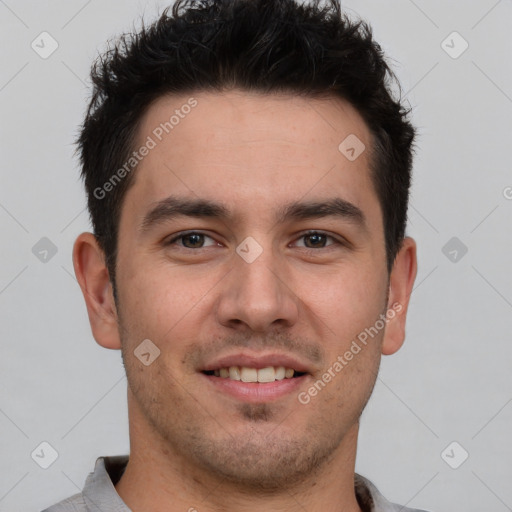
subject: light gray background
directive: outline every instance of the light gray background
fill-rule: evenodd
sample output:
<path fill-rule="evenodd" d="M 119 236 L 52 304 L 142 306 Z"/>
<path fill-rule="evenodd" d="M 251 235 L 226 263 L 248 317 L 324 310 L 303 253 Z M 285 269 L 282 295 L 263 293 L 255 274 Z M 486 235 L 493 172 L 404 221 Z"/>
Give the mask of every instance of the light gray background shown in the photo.
<path fill-rule="evenodd" d="M 406 344 L 395 356 L 384 357 L 375 392 L 363 416 L 356 470 L 368 477 L 393 501 L 438 512 L 471 511 L 501 512 L 512 509 L 512 377 L 512 278 L 511 265 L 512 175 L 510 166 L 512 99 L 511 45 L 512 4 L 509 0 L 355 2 L 343 2 L 348 11 L 359 14 L 373 25 L 376 37 L 391 57 L 414 112 L 413 120 L 419 128 L 418 153 L 415 161 L 409 231 L 419 244 L 419 272 L 411 303 Z M 149 22 L 166 2 L 77 0 L 43 2 L 0 0 L 0 52 L 1 160 L 0 219 L 2 258 L 0 269 L 1 347 L 0 368 L 0 511 L 38 510 L 80 490 L 98 455 L 128 453 L 126 382 L 119 352 L 100 349 L 91 336 L 84 303 L 72 271 L 71 246 L 78 232 L 90 229 L 72 143 L 86 107 L 90 63 L 109 37 L 130 29 L 142 13 Z M 41 31 L 48 31 L 60 46 L 48 59 L 42 59 L 30 46 Z M 470 44 L 468 50 L 454 60 L 440 45 L 455 30 Z M 44 440 L 58 452 L 58 459 L 45 471 L 30 456 Z M 48 237 L 59 251 L 42 263 L 31 250 L 42 237 Z M 455 236 L 469 249 L 454 263 L 441 250 Z M 462 446 L 443 453 L 452 464 L 460 463 L 464 448 L 470 456 L 458 469 L 452 469 L 440 455 L 455 440 Z M 449 38 L 445 44 L 460 50 L 461 40 Z"/>

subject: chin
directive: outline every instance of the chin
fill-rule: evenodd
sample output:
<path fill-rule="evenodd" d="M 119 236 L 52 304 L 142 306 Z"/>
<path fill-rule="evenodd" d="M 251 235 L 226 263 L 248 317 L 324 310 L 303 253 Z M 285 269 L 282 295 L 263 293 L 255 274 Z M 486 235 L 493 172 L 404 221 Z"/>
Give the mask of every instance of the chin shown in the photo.
<path fill-rule="evenodd" d="M 226 482 L 251 491 L 257 490 L 268 493 L 281 492 L 286 488 L 293 488 L 312 476 L 328 462 L 340 441 L 333 436 L 322 440 L 313 434 L 297 436 L 297 431 L 283 433 L 282 429 L 275 425 L 269 430 L 260 426 L 253 429 L 246 429 L 235 436 L 228 435 L 224 441 L 207 440 L 203 437 L 200 443 L 195 445 L 192 455 L 198 466 L 202 466 L 207 473 L 213 472 L 221 477 Z"/>

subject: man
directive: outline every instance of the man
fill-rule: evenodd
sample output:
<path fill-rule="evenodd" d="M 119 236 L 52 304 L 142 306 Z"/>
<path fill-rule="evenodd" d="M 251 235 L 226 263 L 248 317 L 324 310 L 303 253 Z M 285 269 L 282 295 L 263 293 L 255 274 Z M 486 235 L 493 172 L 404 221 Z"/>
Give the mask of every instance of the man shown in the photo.
<path fill-rule="evenodd" d="M 121 350 L 128 380 L 130 456 L 99 458 L 81 493 L 46 510 L 51 511 L 215 511 L 226 510 L 383 512 L 410 509 L 389 503 L 369 480 L 354 473 L 359 419 L 374 387 L 382 354 L 394 354 L 404 342 L 407 307 L 416 273 L 416 243 L 404 235 L 412 160 L 413 129 L 402 106 L 388 89 L 392 75 L 366 24 L 348 21 L 336 2 L 299 4 L 291 0 L 209 0 L 177 3 L 153 25 L 132 36 L 124 36 L 93 68 L 94 93 L 78 142 L 94 233 L 80 234 L 74 246 L 74 268 L 86 302 L 93 335 L 102 347 Z"/>

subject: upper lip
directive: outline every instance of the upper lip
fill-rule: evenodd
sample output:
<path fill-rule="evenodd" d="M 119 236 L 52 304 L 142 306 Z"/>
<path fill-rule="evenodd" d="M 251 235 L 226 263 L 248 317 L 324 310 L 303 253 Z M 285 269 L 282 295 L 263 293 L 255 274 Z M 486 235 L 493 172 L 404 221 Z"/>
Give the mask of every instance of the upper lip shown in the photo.
<path fill-rule="evenodd" d="M 228 368 L 232 366 L 245 367 L 260 369 L 268 367 L 281 367 L 290 368 L 302 373 L 311 373 L 310 367 L 305 363 L 299 359 L 289 354 L 275 352 L 271 353 L 261 354 L 245 352 L 231 354 L 218 357 L 201 368 L 200 371 L 211 371 L 223 368 Z"/>

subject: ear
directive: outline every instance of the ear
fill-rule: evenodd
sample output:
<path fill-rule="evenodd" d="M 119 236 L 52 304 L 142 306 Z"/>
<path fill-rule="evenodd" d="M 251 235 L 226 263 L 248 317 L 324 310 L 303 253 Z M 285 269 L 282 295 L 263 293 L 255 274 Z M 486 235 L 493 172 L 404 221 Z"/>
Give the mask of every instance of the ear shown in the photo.
<path fill-rule="evenodd" d="M 390 277 L 388 303 L 388 321 L 386 327 L 382 344 L 382 355 L 390 355 L 399 350 L 405 339 L 405 327 L 407 312 L 409 301 L 417 271 L 417 266 L 416 243 L 411 237 L 405 237 L 402 244 L 401 248 L 396 256 Z"/>
<path fill-rule="evenodd" d="M 76 276 L 85 300 L 93 336 L 99 345 L 111 349 L 121 349 L 121 344 L 117 320 L 117 314 L 112 287 L 103 251 L 100 247 L 95 236 L 91 233 L 83 233 L 76 239 L 73 250 L 73 263 Z"/>

